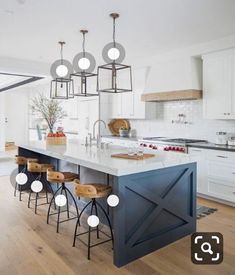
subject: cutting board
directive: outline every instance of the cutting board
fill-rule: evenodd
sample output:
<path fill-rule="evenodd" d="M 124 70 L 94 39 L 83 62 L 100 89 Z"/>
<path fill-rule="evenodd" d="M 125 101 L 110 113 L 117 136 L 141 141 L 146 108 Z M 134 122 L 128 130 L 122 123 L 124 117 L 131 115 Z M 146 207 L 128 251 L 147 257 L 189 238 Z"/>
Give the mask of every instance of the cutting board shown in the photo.
<path fill-rule="evenodd" d="M 154 154 L 143 154 L 142 156 L 134 155 L 132 156 L 127 154 L 121 153 L 117 154 L 110 155 L 112 156 L 110 157 L 117 158 L 127 159 L 134 160 L 142 160 L 154 157 L 156 155 Z"/>

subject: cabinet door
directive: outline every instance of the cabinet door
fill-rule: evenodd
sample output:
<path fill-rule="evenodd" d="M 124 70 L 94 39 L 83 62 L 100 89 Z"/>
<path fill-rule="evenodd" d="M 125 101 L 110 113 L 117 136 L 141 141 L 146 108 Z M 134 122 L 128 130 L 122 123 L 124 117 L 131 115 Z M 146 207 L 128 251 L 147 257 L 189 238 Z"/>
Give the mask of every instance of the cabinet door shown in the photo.
<path fill-rule="evenodd" d="M 231 87 L 231 103 L 230 101 L 231 107 L 231 114 L 229 114 L 230 118 L 231 119 L 235 119 L 235 54 L 233 55 L 231 55 L 230 60 L 230 75 L 231 81 L 230 79 Z"/>
<path fill-rule="evenodd" d="M 229 115 L 231 114 L 231 95 L 229 79 L 229 56 L 214 56 L 209 58 L 205 58 L 203 62 L 203 81 L 204 103 L 204 114 L 205 118 L 214 119 L 230 119 Z"/>
<path fill-rule="evenodd" d="M 116 94 L 112 94 L 112 118 L 121 118 L 122 116 L 122 93 L 118 93 Z"/>
<path fill-rule="evenodd" d="M 203 149 L 195 148 L 189 148 L 189 154 L 191 159 L 197 162 L 197 192 L 203 194 L 205 194 L 207 191 L 207 168 L 206 161 L 205 152 Z"/>

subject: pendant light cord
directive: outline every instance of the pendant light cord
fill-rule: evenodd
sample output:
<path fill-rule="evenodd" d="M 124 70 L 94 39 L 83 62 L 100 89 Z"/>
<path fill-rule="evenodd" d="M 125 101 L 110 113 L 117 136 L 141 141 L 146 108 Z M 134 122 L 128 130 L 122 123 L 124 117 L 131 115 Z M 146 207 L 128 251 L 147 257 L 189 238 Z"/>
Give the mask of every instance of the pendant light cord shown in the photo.
<path fill-rule="evenodd" d="M 83 41 L 82 45 L 83 53 L 83 58 L 85 58 L 85 32 L 83 32 Z"/>
<path fill-rule="evenodd" d="M 116 37 L 116 29 L 115 18 L 113 18 L 113 39 L 114 49 L 116 46 L 116 42 L 115 37 L 116 39 L 115 35 Z"/>
<path fill-rule="evenodd" d="M 61 65 L 63 65 L 63 43 L 60 43 L 61 47 L 60 51 L 61 61 Z"/>

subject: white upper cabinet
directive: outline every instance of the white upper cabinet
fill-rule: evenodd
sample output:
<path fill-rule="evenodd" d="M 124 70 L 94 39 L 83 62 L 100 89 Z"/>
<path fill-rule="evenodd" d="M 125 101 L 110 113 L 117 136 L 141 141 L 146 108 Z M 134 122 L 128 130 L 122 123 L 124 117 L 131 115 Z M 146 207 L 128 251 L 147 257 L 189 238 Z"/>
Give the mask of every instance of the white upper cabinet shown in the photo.
<path fill-rule="evenodd" d="M 213 53 L 203 56 L 203 96 L 204 117 L 210 119 L 235 119 L 235 49 L 227 50 Z"/>
<path fill-rule="evenodd" d="M 135 69 L 132 71 L 133 91 L 110 95 L 112 107 L 111 117 L 114 118 L 140 119 L 152 119 L 156 118 L 156 104 L 151 102 L 148 103 L 141 101 L 141 95 L 145 89 L 147 73 L 147 68 L 145 67 L 143 68 Z"/>

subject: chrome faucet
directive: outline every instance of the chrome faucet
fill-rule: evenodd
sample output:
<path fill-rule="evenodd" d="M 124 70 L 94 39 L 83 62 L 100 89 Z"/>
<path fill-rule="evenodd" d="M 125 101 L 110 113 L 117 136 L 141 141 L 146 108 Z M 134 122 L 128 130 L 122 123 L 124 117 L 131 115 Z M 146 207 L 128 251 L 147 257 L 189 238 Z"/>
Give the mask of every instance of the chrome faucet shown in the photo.
<path fill-rule="evenodd" d="M 97 123 L 101 123 L 101 121 L 104 125 L 106 129 L 106 125 L 105 121 L 104 121 L 100 119 L 99 119 L 95 121 L 93 125 L 93 140 L 96 140 L 95 129 L 95 127 Z M 101 139 L 100 138 L 100 131 L 98 131 L 99 134 L 97 136 L 97 140 Z"/>

